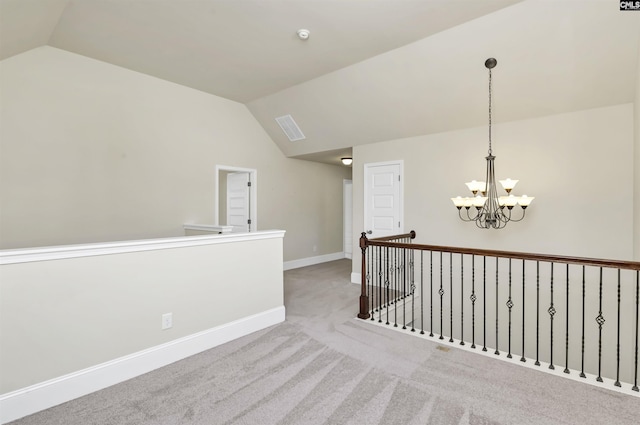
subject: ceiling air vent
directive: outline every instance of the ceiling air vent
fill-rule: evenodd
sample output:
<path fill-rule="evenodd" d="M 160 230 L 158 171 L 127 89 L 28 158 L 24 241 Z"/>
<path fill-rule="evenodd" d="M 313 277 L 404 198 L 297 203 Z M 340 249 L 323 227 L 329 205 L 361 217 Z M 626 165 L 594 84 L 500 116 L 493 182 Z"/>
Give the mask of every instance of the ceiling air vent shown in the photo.
<path fill-rule="evenodd" d="M 274 118 L 277 122 L 289 139 L 291 141 L 296 141 L 305 139 L 304 135 L 296 123 L 293 119 L 291 115 L 286 115 L 280 117 Z"/>

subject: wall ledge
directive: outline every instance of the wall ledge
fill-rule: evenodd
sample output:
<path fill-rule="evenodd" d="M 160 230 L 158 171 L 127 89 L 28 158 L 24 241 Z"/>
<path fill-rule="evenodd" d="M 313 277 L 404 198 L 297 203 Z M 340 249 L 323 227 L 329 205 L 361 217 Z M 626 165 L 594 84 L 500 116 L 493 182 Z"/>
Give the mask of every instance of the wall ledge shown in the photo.
<path fill-rule="evenodd" d="M 93 256 L 138 252 L 166 249 L 196 246 L 231 243 L 264 239 L 284 238 L 285 230 L 268 230 L 248 233 L 224 234 L 154 239 L 98 243 L 70 245 L 36 248 L 31 248 L 7 250 L 0 250 L 0 265 L 6 265 L 30 262 L 44 261 Z"/>
<path fill-rule="evenodd" d="M 218 233 L 226 234 L 227 233 L 231 233 L 233 226 L 219 225 L 195 224 L 184 224 L 183 226 L 184 230 L 201 231 L 211 232 Z"/>

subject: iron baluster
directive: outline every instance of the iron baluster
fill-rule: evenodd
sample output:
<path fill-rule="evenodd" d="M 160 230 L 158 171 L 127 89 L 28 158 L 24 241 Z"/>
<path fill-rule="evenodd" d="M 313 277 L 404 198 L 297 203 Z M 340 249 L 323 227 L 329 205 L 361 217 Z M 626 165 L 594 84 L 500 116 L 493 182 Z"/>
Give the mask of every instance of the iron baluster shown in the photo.
<path fill-rule="evenodd" d="M 406 293 L 406 282 L 403 278 L 404 266 L 402 254 L 402 250 L 399 248 L 396 249 L 397 267 L 396 273 L 395 273 L 397 281 L 396 285 L 398 293 L 394 295 L 395 303 L 396 324 L 393 326 L 397 327 L 398 303 L 401 302 L 404 308 Z M 404 316 L 402 320 L 404 321 Z"/>
<path fill-rule="evenodd" d="M 586 378 L 584 371 L 585 349 L 585 299 L 586 295 L 585 278 L 585 267 L 583 264 L 582 271 L 582 330 L 581 353 L 581 369 L 580 378 Z"/>
<path fill-rule="evenodd" d="M 496 299 L 495 306 L 496 312 L 495 310 L 496 315 L 495 319 L 496 325 L 496 335 L 495 342 L 496 348 L 494 354 L 496 355 L 500 355 L 499 349 L 499 337 L 498 333 L 499 329 L 499 296 L 498 298 L 499 292 L 499 259 L 500 258 L 496 257 Z"/>
<path fill-rule="evenodd" d="M 483 347 L 482 351 L 485 352 L 487 351 L 486 342 L 486 256 L 483 256 Z"/>
<path fill-rule="evenodd" d="M 596 319 L 597 324 L 598 322 L 599 330 L 598 355 L 598 373 L 597 382 L 603 382 L 601 375 L 602 346 L 602 328 L 605 320 L 602 314 L 602 289 L 603 285 L 602 272 L 602 267 L 600 267 L 599 292 L 599 313 Z"/>
<path fill-rule="evenodd" d="M 394 282 L 393 285 L 393 298 L 390 302 L 390 304 L 393 304 L 394 314 L 394 327 L 398 327 L 397 321 L 397 317 L 398 311 L 397 305 L 399 298 L 400 291 L 399 290 L 399 281 L 398 277 L 399 273 L 398 256 L 398 249 L 394 248 L 392 252 L 393 256 L 393 263 L 391 272 L 391 276 Z"/>
<path fill-rule="evenodd" d="M 554 305 L 554 274 L 553 267 L 554 263 L 552 261 L 551 265 L 550 288 L 550 306 L 547 310 L 550 316 L 550 362 L 549 369 L 555 369 L 553 362 L 553 344 L 554 316 L 556 312 Z"/>
<path fill-rule="evenodd" d="M 512 319 L 512 308 L 513 306 L 511 290 L 512 290 L 512 261 L 513 260 L 509 259 L 509 268 L 508 299 L 507 304 L 508 310 L 508 353 L 507 358 L 512 358 L 511 349 L 511 341 Z"/>
<path fill-rule="evenodd" d="M 432 337 L 434 336 L 433 331 L 433 251 L 430 251 L 430 332 L 429 336 Z"/>
<path fill-rule="evenodd" d="M 383 293 L 383 278 L 382 263 L 383 265 L 382 247 L 378 247 L 378 285 L 379 291 L 378 308 L 379 318 L 378 322 L 382 324 L 382 312 L 384 308 Z"/>
<path fill-rule="evenodd" d="M 407 305 L 406 301 L 407 293 L 407 280 L 405 264 L 406 258 L 406 251 L 403 247 L 401 252 L 400 250 L 400 270 L 398 274 L 402 280 L 403 301 L 402 302 L 402 329 L 407 329 L 407 308 L 406 310 Z"/>
<path fill-rule="evenodd" d="M 377 274 L 376 270 L 377 266 L 376 255 L 375 251 L 377 247 L 370 247 L 370 265 L 371 283 L 372 287 L 371 291 L 373 295 L 372 296 L 374 303 L 372 306 L 372 310 L 376 311 L 377 311 L 378 300 L 379 294 L 377 288 L 376 282 Z M 372 311 L 372 315 L 371 320 L 375 320 L 375 316 L 373 311 Z"/>
<path fill-rule="evenodd" d="M 450 253 L 450 257 L 449 261 L 450 265 L 450 271 L 449 275 L 450 285 L 450 337 L 449 342 L 454 342 L 453 337 L 453 292 L 452 288 L 453 268 L 453 260 L 452 253 Z"/>
<path fill-rule="evenodd" d="M 539 320 L 540 302 L 540 298 L 539 294 L 540 284 L 539 261 L 536 261 L 536 358 L 535 365 L 538 366 L 540 365 L 539 358 Z"/>
<path fill-rule="evenodd" d="M 412 325 L 411 332 L 415 332 L 415 291 L 416 287 L 415 282 L 415 262 L 414 249 L 409 252 L 410 265 L 410 269 L 409 274 L 410 272 L 411 291 L 412 303 L 412 314 L 411 319 L 412 317 L 411 323 Z"/>
<path fill-rule="evenodd" d="M 619 268 L 618 270 L 618 274 L 617 297 L 617 328 L 616 363 L 616 380 L 614 384 L 615 386 L 620 387 L 621 385 L 619 380 L 620 372 L 620 313 L 621 291 L 621 273 Z"/>
<path fill-rule="evenodd" d="M 386 325 L 390 324 L 389 320 L 390 292 L 390 283 L 389 279 L 390 271 L 390 256 L 389 247 L 386 247 L 385 254 L 385 281 L 384 279 L 385 286 L 385 290 L 386 320 Z"/>
<path fill-rule="evenodd" d="M 472 254 L 472 292 L 470 297 L 472 304 L 472 343 L 471 348 L 476 348 L 475 343 L 475 303 L 476 299 L 475 290 L 475 255 Z"/>
<path fill-rule="evenodd" d="M 440 299 L 440 335 L 439 339 L 444 339 L 443 334 L 443 297 L 444 293 L 443 286 L 443 266 L 442 262 L 443 258 L 442 251 L 440 253 L 440 287 L 439 291 Z"/>
<path fill-rule="evenodd" d="M 570 372 L 568 367 L 569 359 L 569 264 L 566 264 L 566 313 L 565 318 L 566 316 L 565 341 L 565 366 L 564 373 L 569 374 Z"/>
<path fill-rule="evenodd" d="M 636 271 L 636 323 L 635 346 L 635 351 L 634 374 L 634 384 L 632 390 L 639 392 L 638 381 L 638 355 L 639 321 L 639 314 L 640 292 L 640 271 Z"/>
<path fill-rule="evenodd" d="M 525 308 L 526 304 L 525 299 L 525 261 L 523 258 L 522 263 L 522 353 L 520 361 L 522 362 L 526 362 L 525 353 Z"/>
<path fill-rule="evenodd" d="M 406 248 L 403 248 L 401 258 L 402 256 L 402 278 L 403 282 L 402 285 L 405 292 L 405 299 L 411 296 L 411 292 L 409 288 L 409 268 L 410 266 L 408 260 Z M 407 329 L 406 326 L 407 322 L 406 313 L 406 302 L 403 302 L 403 329 Z"/>
<path fill-rule="evenodd" d="M 369 295 L 371 299 L 371 309 L 370 320 L 374 320 L 375 298 L 375 289 L 373 283 L 373 275 L 372 271 L 373 263 L 373 249 L 369 249 L 369 252 L 366 254 L 369 256 L 369 260 L 367 268 L 366 267 L 367 278 L 369 289 Z"/>
<path fill-rule="evenodd" d="M 423 280 L 424 272 L 424 257 L 422 249 L 420 252 L 420 289 L 421 287 L 420 296 L 420 304 L 421 326 L 421 330 L 420 334 L 423 335 L 425 334 L 424 329 L 424 289 L 423 291 L 424 284 Z"/>
<path fill-rule="evenodd" d="M 461 330 L 460 345 L 465 345 L 464 338 L 464 255 L 460 253 L 461 275 L 460 290 L 461 312 Z"/>

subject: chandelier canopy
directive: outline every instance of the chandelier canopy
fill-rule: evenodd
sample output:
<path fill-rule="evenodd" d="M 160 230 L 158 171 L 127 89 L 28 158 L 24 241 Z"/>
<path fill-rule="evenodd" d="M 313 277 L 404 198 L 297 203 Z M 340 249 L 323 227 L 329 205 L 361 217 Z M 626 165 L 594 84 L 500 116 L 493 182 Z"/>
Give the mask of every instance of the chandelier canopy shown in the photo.
<path fill-rule="evenodd" d="M 511 192 L 519 180 L 504 179 L 499 181 L 507 196 L 499 196 L 496 188 L 495 171 L 495 157 L 492 153 L 491 127 L 492 123 L 492 70 L 497 64 L 496 59 L 490 58 L 485 61 L 485 66 L 489 71 L 489 147 L 487 159 L 486 181 L 474 181 L 465 183 L 474 196 L 468 197 L 457 196 L 451 199 L 459 212 L 459 217 L 464 221 L 472 221 L 480 228 L 491 229 L 502 229 L 511 221 L 517 222 L 524 218 L 526 208 L 530 205 L 534 198 L 526 195 L 516 196 Z M 521 206 L 522 214 L 518 219 L 512 217 L 512 210 L 517 205 Z M 461 209 L 465 208 L 465 214 Z"/>

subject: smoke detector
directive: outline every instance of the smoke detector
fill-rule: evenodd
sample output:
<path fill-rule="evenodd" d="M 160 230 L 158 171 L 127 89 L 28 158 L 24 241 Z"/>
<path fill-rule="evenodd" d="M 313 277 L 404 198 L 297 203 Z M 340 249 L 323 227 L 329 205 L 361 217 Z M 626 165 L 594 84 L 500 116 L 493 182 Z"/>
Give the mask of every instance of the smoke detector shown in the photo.
<path fill-rule="evenodd" d="M 310 31 L 306 29 L 300 29 L 296 32 L 298 37 L 302 40 L 306 40 L 308 39 L 310 35 Z"/>

